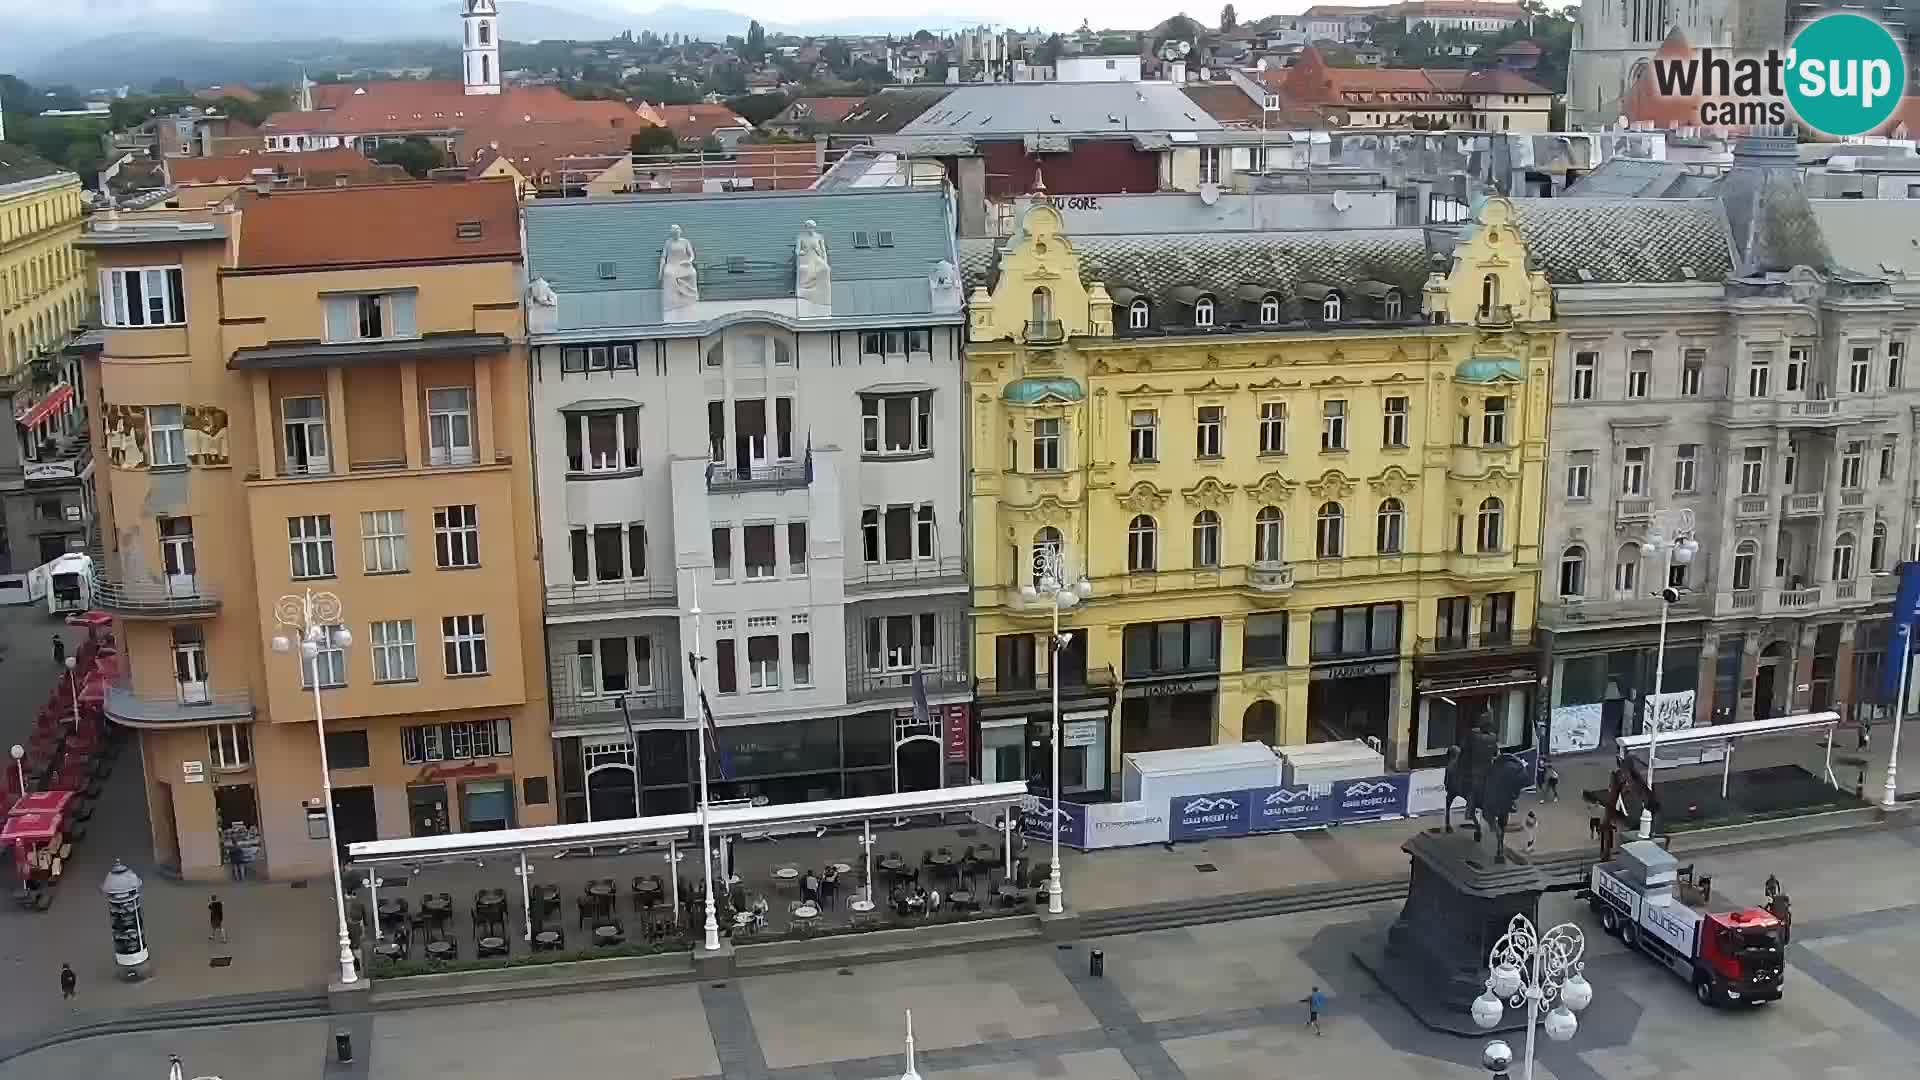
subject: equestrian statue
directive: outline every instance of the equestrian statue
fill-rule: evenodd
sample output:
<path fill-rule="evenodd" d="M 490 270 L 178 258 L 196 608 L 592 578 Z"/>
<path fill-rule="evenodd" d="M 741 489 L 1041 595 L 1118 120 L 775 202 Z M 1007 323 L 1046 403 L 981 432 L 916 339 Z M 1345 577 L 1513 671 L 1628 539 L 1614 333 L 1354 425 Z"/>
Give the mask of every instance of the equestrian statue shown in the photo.
<path fill-rule="evenodd" d="M 1496 840 L 1495 863 L 1505 862 L 1505 833 L 1508 820 L 1528 780 L 1529 770 L 1526 763 L 1515 757 L 1500 754 L 1491 716 L 1483 714 L 1476 722 L 1464 745 L 1451 748 L 1444 776 L 1447 803 L 1443 816 L 1443 831 L 1452 833 L 1451 811 L 1454 798 L 1466 801 L 1467 823 L 1472 826 L 1476 845 L 1483 841 L 1482 820 L 1493 830 Z"/>

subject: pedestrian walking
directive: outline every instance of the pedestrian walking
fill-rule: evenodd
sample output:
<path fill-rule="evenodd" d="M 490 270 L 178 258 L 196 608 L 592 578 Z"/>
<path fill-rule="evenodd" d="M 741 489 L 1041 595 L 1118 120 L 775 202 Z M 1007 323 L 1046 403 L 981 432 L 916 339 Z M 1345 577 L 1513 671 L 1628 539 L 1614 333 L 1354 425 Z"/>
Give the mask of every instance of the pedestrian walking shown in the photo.
<path fill-rule="evenodd" d="M 1310 1006 L 1306 1026 L 1311 1027 L 1317 1037 L 1323 1034 L 1320 1022 L 1320 1014 L 1325 1009 L 1326 997 L 1316 984 L 1311 989 L 1309 995 L 1301 1000 Z"/>
<path fill-rule="evenodd" d="M 66 655 L 66 646 L 63 638 L 56 633 L 52 638 L 52 655 L 56 667 L 64 667 Z"/>
<path fill-rule="evenodd" d="M 209 935 L 209 941 L 217 940 L 223 944 L 229 940 L 224 926 L 224 905 L 217 895 L 212 895 L 207 906 L 210 930 Z"/>
<path fill-rule="evenodd" d="M 68 963 L 63 963 L 59 976 L 59 983 L 61 988 L 63 999 L 71 999 L 75 997 L 77 982 L 77 976 Z"/>
<path fill-rule="evenodd" d="M 1524 853 L 1531 856 L 1534 851 L 1537 837 L 1538 823 L 1537 814 L 1532 810 L 1528 810 L 1523 823 Z"/>
<path fill-rule="evenodd" d="M 1550 764 L 1546 767 L 1545 778 L 1546 796 L 1544 802 L 1557 802 L 1559 798 L 1559 789 L 1560 777 L 1555 767 Z"/>

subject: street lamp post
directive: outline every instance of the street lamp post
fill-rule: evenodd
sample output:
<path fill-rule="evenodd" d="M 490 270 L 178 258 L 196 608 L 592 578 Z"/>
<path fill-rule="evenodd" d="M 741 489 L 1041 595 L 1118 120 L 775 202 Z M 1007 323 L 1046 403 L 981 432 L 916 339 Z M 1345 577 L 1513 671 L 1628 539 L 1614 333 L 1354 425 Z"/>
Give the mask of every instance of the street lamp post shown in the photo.
<path fill-rule="evenodd" d="M 23 797 L 28 793 L 24 775 L 23 759 L 27 750 L 24 746 L 16 743 L 11 746 L 10 753 L 16 768 L 16 777 L 18 782 L 19 794 Z"/>
<path fill-rule="evenodd" d="M 69 655 L 63 660 L 69 686 L 69 693 L 71 712 L 71 717 L 76 733 L 79 729 L 80 719 L 78 708 L 78 703 L 76 677 L 77 660 L 75 656 Z"/>
<path fill-rule="evenodd" d="M 1592 1002 L 1593 988 L 1583 975 L 1584 934 L 1573 922 L 1561 923 L 1540 934 L 1526 914 L 1515 914 L 1506 932 L 1489 951 L 1487 990 L 1471 1004 L 1471 1017 L 1482 1030 L 1491 1030 L 1501 1022 L 1506 1004 L 1517 1008 L 1524 1002 L 1528 1014 L 1522 1080 L 1532 1080 L 1536 1026 L 1544 1026 L 1548 1037 L 1557 1042 L 1569 1041 L 1578 1029 L 1576 1014 Z M 1499 1058 L 1501 1071 L 1511 1056 L 1504 1043 L 1488 1045 L 1484 1060 L 1492 1070 Z M 1549 1008 L 1542 1025 L 1541 1008 Z"/>
<path fill-rule="evenodd" d="M 707 741 L 709 719 L 706 713 L 707 705 L 701 681 L 699 665 L 704 659 L 702 652 L 701 612 L 696 581 L 692 588 L 689 612 L 693 638 L 693 649 L 691 655 L 700 731 L 697 738 L 700 781 L 699 790 L 699 820 L 702 833 L 703 867 L 705 889 L 704 949 L 710 952 L 719 951 L 720 943 L 712 875 L 713 845 L 710 825 Z M 636 774 L 638 761 L 636 745 Z"/>
<path fill-rule="evenodd" d="M 1662 556 L 1662 572 L 1658 593 L 1661 603 L 1654 684 L 1647 712 L 1648 724 L 1647 796 L 1643 803 L 1640 825 L 1640 839 L 1652 839 L 1654 826 L 1652 807 L 1659 727 L 1657 711 L 1662 690 L 1667 632 L 1671 606 L 1680 598 L 1680 590 L 1671 584 L 1672 570 L 1675 565 L 1685 566 L 1691 563 L 1699 547 L 1694 535 L 1694 519 L 1691 509 L 1679 508 L 1660 511 L 1641 546 L 1642 554 L 1658 554 Z"/>
<path fill-rule="evenodd" d="M 1051 687 L 1051 860 L 1048 909 L 1052 915 L 1064 912 L 1060 841 L 1061 760 L 1062 726 L 1060 711 L 1061 658 L 1071 639 L 1060 630 L 1061 611 L 1092 595 L 1092 584 L 1084 574 L 1073 585 L 1067 585 L 1063 548 L 1057 545 L 1036 545 L 1032 561 L 1034 583 L 1022 587 L 1022 595 L 1030 603 L 1038 603 L 1044 596 L 1051 609 L 1052 620 L 1050 681 Z"/>
<path fill-rule="evenodd" d="M 1911 643 L 1911 624 L 1902 622 L 1898 629 L 1900 641 L 1899 655 L 1901 667 L 1898 683 L 1898 692 L 1893 707 L 1891 749 L 1885 778 L 1882 805 L 1886 810 L 1897 809 L 1897 772 L 1901 733 L 1906 706 L 1910 673 L 1912 666 Z"/>
<path fill-rule="evenodd" d="M 270 643 L 274 651 L 285 654 L 295 651 L 295 640 L 303 676 L 306 663 L 316 659 L 324 644 L 343 649 L 352 644 L 352 634 L 341 624 L 342 606 L 339 597 L 329 592 L 308 590 L 303 593 L 283 596 L 275 603 L 274 614 L 279 625 L 296 632 L 298 636 L 276 635 Z M 311 679 L 323 785 L 322 799 L 327 823 L 329 853 L 335 894 L 341 982 L 349 985 L 358 981 L 344 903 L 344 886 L 333 803 L 333 794 L 326 747 L 320 673 L 317 662 Z"/>

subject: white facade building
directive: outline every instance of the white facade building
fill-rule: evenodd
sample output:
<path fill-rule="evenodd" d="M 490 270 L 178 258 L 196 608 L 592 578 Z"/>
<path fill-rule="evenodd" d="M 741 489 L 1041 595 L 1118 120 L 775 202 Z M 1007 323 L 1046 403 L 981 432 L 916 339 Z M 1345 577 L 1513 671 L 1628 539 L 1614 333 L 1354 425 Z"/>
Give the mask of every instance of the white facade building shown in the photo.
<path fill-rule="evenodd" d="M 643 813 L 687 809 L 699 710 L 687 668 L 698 635 L 702 681 L 734 776 L 715 797 L 764 795 L 779 803 L 964 783 L 970 682 L 962 510 L 961 308 L 948 192 L 923 188 L 834 193 L 781 192 L 544 202 L 526 208 L 534 394 L 532 411 L 563 809 L 570 821 L 631 814 L 634 774 L 620 698 L 638 731 Z M 912 708 L 915 678 L 924 682 L 929 709 Z"/>
<path fill-rule="evenodd" d="M 463 15 L 463 78 L 467 95 L 498 95 L 501 91 L 501 79 L 498 16 L 494 0 L 464 0 Z"/>

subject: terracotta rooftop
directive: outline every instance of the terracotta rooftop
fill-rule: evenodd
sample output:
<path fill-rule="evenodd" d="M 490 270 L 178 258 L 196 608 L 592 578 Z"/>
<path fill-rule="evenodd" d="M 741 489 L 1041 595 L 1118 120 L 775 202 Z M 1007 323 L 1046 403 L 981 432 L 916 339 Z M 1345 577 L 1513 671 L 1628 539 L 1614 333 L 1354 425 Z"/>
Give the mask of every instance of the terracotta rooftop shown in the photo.
<path fill-rule="evenodd" d="M 1387 93 L 1512 94 L 1546 95 L 1552 92 L 1517 73 L 1498 69 L 1339 68 L 1328 66 L 1317 48 L 1308 47 L 1301 52 L 1297 63 L 1287 68 L 1266 73 L 1267 82 L 1290 104 L 1351 104 L 1343 95 L 1367 95 Z"/>
<path fill-rule="evenodd" d="M 866 99 L 856 96 L 798 97 L 768 122 L 775 124 L 791 124 L 806 123 L 837 124 Z"/>
<path fill-rule="evenodd" d="M 581 122 L 486 123 L 466 130 L 460 139 L 459 158 L 469 163 L 468 174 L 475 177 L 496 159 L 505 157 L 522 176 L 538 184 L 542 175 L 563 167 L 582 168 L 595 163 L 602 172 L 616 157 L 629 154 L 633 129 L 618 130 Z M 593 159 L 566 166 L 567 159 Z"/>
<path fill-rule="evenodd" d="M 167 159 L 167 171 L 173 184 L 205 184 L 248 181 L 254 169 L 273 169 L 279 177 L 314 175 L 330 176 L 344 173 L 359 176 L 375 172 L 379 167 L 356 150 L 343 148 L 313 151 L 267 154 L 263 153 Z"/>
<path fill-rule="evenodd" d="M 750 124 L 726 105 L 702 104 L 685 105 L 662 105 L 658 107 L 668 128 L 684 143 L 699 143 L 720 128 L 752 128 Z"/>
<path fill-rule="evenodd" d="M 286 268 L 295 269 L 402 264 L 451 260 L 517 260 L 519 256 L 518 206 L 514 184 L 505 178 L 459 182 L 425 182 L 287 191 L 262 196 L 244 190 L 239 198 L 240 240 L 237 266 L 242 269 Z M 478 236 L 462 236 L 476 229 Z"/>
<path fill-rule="evenodd" d="M 1238 127 L 1258 127 L 1262 117 L 1261 104 L 1234 83 L 1189 83 L 1180 87 L 1187 97 L 1223 126 Z"/>
<path fill-rule="evenodd" d="M 385 81 L 313 87 L 315 111 L 272 113 L 260 127 L 263 134 L 349 134 L 422 131 L 463 131 L 478 124 L 514 120 L 596 122 L 611 128 L 638 130 L 641 125 L 636 110 L 619 101 L 577 101 L 554 87 L 508 87 L 499 95 L 465 95 L 463 84 L 451 81 Z"/>

